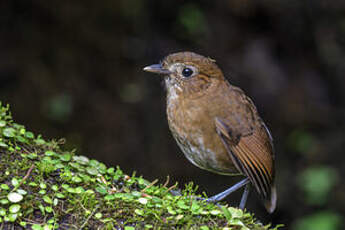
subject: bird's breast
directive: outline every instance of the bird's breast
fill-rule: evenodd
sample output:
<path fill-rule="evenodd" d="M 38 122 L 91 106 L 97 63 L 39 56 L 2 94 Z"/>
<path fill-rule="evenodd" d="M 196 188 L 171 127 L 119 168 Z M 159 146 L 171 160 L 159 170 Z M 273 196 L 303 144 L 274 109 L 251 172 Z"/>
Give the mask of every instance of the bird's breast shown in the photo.
<path fill-rule="evenodd" d="M 213 115 L 210 109 L 209 102 L 206 97 L 201 97 L 193 99 L 187 97 L 177 88 L 169 88 L 167 96 L 167 116 L 170 129 L 178 145 L 188 160 L 200 168 L 220 174 L 233 174 L 237 172 L 220 138 L 216 132 Z"/>

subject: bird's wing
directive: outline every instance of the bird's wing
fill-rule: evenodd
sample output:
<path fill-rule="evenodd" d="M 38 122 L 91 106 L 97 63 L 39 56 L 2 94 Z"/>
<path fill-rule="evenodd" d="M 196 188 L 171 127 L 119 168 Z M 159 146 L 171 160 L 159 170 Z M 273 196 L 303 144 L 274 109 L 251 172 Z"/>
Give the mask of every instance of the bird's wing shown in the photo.
<path fill-rule="evenodd" d="M 238 170 L 243 174 L 248 177 L 258 192 L 265 200 L 270 199 L 274 175 L 274 161 L 272 140 L 268 130 L 259 117 L 255 118 L 256 109 L 250 99 L 243 94 L 240 95 L 246 100 L 239 106 L 246 106 L 239 111 L 247 111 L 247 113 L 239 113 L 231 112 L 230 116 L 224 117 L 216 117 L 215 122 L 216 130 L 227 150 L 233 162 Z"/>

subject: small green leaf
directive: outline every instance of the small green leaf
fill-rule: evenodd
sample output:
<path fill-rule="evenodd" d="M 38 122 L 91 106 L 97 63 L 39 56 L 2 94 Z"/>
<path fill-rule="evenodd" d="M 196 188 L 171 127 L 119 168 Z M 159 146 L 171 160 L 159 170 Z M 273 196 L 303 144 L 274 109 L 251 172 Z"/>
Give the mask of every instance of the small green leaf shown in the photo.
<path fill-rule="evenodd" d="M 45 209 L 43 205 L 41 204 L 38 205 L 38 206 L 43 215 L 45 215 Z"/>
<path fill-rule="evenodd" d="M 218 215 L 222 213 L 221 212 L 220 210 L 212 210 L 211 209 L 210 214 L 214 215 Z"/>
<path fill-rule="evenodd" d="M 28 139 L 33 139 L 34 138 L 34 134 L 31 132 L 27 131 L 26 133 L 25 131 L 25 137 L 30 138 Z"/>
<path fill-rule="evenodd" d="M 9 207 L 9 211 L 12 213 L 16 213 L 20 210 L 21 206 L 18 204 L 14 204 Z"/>
<path fill-rule="evenodd" d="M 60 156 L 60 158 L 61 160 L 67 162 L 71 160 L 72 156 L 73 155 L 67 153 Z"/>
<path fill-rule="evenodd" d="M 68 164 L 74 168 L 80 170 L 78 169 L 82 169 L 82 168 L 79 163 L 72 162 L 68 162 L 70 163 Z"/>
<path fill-rule="evenodd" d="M 89 161 L 89 165 L 95 167 L 97 167 L 99 164 L 100 163 L 96 160 L 93 159 Z"/>
<path fill-rule="evenodd" d="M 144 211 L 140 209 L 135 209 L 134 211 L 137 215 L 144 216 Z"/>
<path fill-rule="evenodd" d="M 142 193 L 137 191 L 133 191 L 132 194 L 133 196 L 137 197 L 141 197 Z"/>
<path fill-rule="evenodd" d="M 14 178 L 12 178 L 11 182 L 14 187 L 16 187 L 19 183 L 18 179 Z"/>
<path fill-rule="evenodd" d="M 126 226 L 125 225 L 124 230 L 135 230 L 135 227 L 130 226 Z"/>
<path fill-rule="evenodd" d="M 42 189 L 46 189 L 47 187 L 48 186 L 44 183 L 40 183 L 40 188 Z"/>
<path fill-rule="evenodd" d="M 9 200 L 7 199 L 1 199 L 0 202 L 0 204 L 5 205 L 9 203 Z"/>
<path fill-rule="evenodd" d="M 3 135 L 6 137 L 10 138 L 15 136 L 16 130 L 12 128 L 5 128 L 3 131 Z"/>
<path fill-rule="evenodd" d="M 30 227 L 34 230 L 43 230 L 42 226 L 38 224 L 34 224 Z"/>
<path fill-rule="evenodd" d="M 138 202 L 144 205 L 148 203 L 148 200 L 145 198 L 140 198 L 139 197 Z"/>
<path fill-rule="evenodd" d="M 237 218 L 229 220 L 229 224 L 239 226 L 241 226 L 241 230 L 251 230 L 245 226 L 243 222 L 239 219 L 235 219 Z"/>
<path fill-rule="evenodd" d="M 0 208 L 0 216 L 5 216 L 6 214 L 6 209 L 2 208 Z"/>
<path fill-rule="evenodd" d="M 19 131 L 19 133 L 22 135 L 24 135 L 26 130 L 24 129 L 26 128 L 21 128 L 19 127 L 21 126 L 16 127 L 21 129 Z"/>
<path fill-rule="evenodd" d="M 22 195 L 26 195 L 27 193 L 28 192 L 22 189 L 17 189 L 17 192 Z"/>
<path fill-rule="evenodd" d="M 21 136 L 16 136 L 16 138 L 19 142 L 26 143 L 27 141 L 28 140 Z"/>
<path fill-rule="evenodd" d="M 1 141 L 0 142 L 0 147 L 7 148 L 9 146 L 7 144 Z"/>
<path fill-rule="evenodd" d="M 171 215 L 175 215 L 178 213 L 170 206 L 167 207 L 168 213 L 170 213 Z"/>
<path fill-rule="evenodd" d="M 116 170 L 112 167 L 107 169 L 107 173 L 110 175 L 114 175 L 115 171 Z"/>
<path fill-rule="evenodd" d="M 81 178 L 77 176 L 73 176 L 72 179 L 73 182 L 76 183 L 81 183 L 82 181 L 82 179 Z"/>
<path fill-rule="evenodd" d="M 6 126 L 6 122 L 2 120 L 0 120 L 0 127 L 5 127 Z"/>
<path fill-rule="evenodd" d="M 226 207 L 222 206 L 221 207 L 221 208 L 223 212 L 223 213 L 227 220 L 229 220 L 233 217 L 232 216 L 230 212 Z"/>
<path fill-rule="evenodd" d="M 46 222 L 49 224 L 55 224 L 53 223 L 57 221 L 53 218 L 50 219 Z"/>
<path fill-rule="evenodd" d="M 46 143 L 44 139 L 38 138 L 35 140 L 33 141 L 38 145 L 44 145 Z"/>
<path fill-rule="evenodd" d="M 53 202 L 51 198 L 49 196 L 45 195 L 44 197 L 43 195 L 43 200 L 48 204 L 52 204 Z"/>
<path fill-rule="evenodd" d="M 68 193 L 75 193 L 75 188 L 71 187 L 70 187 L 66 189 Z"/>
<path fill-rule="evenodd" d="M 234 218 L 242 218 L 244 213 L 243 212 L 241 209 L 239 209 L 232 207 L 228 207 L 228 211 L 229 211 L 233 219 Z"/>
<path fill-rule="evenodd" d="M 83 187 L 79 186 L 80 187 L 75 188 L 75 192 L 76 194 L 80 194 L 85 192 L 85 189 Z"/>
<path fill-rule="evenodd" d="M 65 167 L 65 165 L 61 163 L 57 163 L 56 165 L 55 163 L 55 168 L 58 169 L 60 169 Z"/>
<path fill-rule="evenodd" d="M 30 182 L 28 185 L 33 187 L 37 187 L 38 185 L 38 184 L 34 182 Z"/>
<path fill-rule="evenodd" d="M 45 155 L 48 156 L 53 156 L 58 155 L 53 151 L 48 150 L 48 151 L 45 152 Z"/>
<path fill-rule="evenodd" d="M 87 157 L 83 156 L 73 156 L 73 160 L 80 164 L 85 165 L 87 165 L 89 163 L 89 159 Z"/>
<path fill-rule="evenodd" d="M 84 192 L 87 194 L 94 194 L 95 192 L 93 190 L 89 189 Z"/>
<path fill-rule="evenodd" d="M 104 195 L 107 194 L 107 189 L 103 187 L 99 187 L 101 186 L 97 187 L 96 186 L 96 191 Z"/>
<path fill-rule="evenodd" d="M 191 208 L 191 209 L 193 212 L 197 212 L 200 208 L 199 204 L 195 201 L 193 201 Z"/>
<path fill-rule="evenodd" d="M 7 216 L 9 221 L 12 222 L 13 222 L 17 219 L 18 215 L 17 213 L 11 213 Z"/>
<path fill-rule="evenodd" d="M 15 203 L 20 202 L 23 198 L 24 197 L 20 194 L 16 192 L 13 192 L 9 193 L 7 197 L 10 202 Z"/>
<path fill-rule="evenodd" d="M 180 220 L 185 216 L 181 214 L 177 215 L 175 218 L 176 220 Z"/>
<path fill-rule="evenodd" d="M 67 184 L 63 184 L 60 186 L 64 189 L 68 189 L 70 186 Z"/>
<path fill-rule="evenodd" d="M 98 219 L 102 218 L 102 213 L 99 212 L 95 214 L 95 218 Z"/>
<path fill-rule="evenodd" d="M 114 195 L 110 194 L 107 195 L 103 198 L 108 201 L 113 200 L 115 199 Z"/>
<path fill-rule="evenodd" d="M 56 185 L 54 185 L 51 187 L 53 191 L 58 191 L 58 186 Z"/>
<path fill-rule="evenodd" d="M 99 171 L 100 172 L 103 174 L 105 174 L 107 169 L 105 164 L 101 163 L 100 162 L 98 166 L 97 167 L 97 168 Z"/>
<path fill-rule="evenodd" d="M 56 193 L 56 197 L 60 199 L 66 198 L 65 197 L 65 195 L 61 193 Z"/>
<path fill-rule="evenodd" d="M 93 167 L 87 167 L 86 169 L 87 173 L 89 173 L 91 175 L 95 176 L 99 174 L 97 169 Z"/>
<path fill-rule="evenodd" d="M 189 209 L 189 206 L 186 205 L 185 202 L 186 201 L 180 200 L 177 202 L 177 206 L 182 209 Z"/>
<path fill-rule="evenodd" d="M 4 190 L 9 190 L 10 189 L 8 185 L 6 184 L 2 184 L 1 183 L 0 188 Z"/>
<path fill-rule="evenodd" d="M 58 199 L 56 198 L 55 199 L 54 197 L 53 204 L 55 207 L 58 203 Z"/>
<path fill-rule="evenodd" d="M 30 153 L 32 154 L 28 154 L 28 158 L 33 160 L 34 159 L 38 158 L 37 157 L 37 154 L 35 153 Z"/>
<path fill-rule="evenodd" d="M 49 206 L 47 206 L 46 208 L 45 206 L 45 211 L 49 213 L 52 213 L 53 212 L 53 208 Z"/>

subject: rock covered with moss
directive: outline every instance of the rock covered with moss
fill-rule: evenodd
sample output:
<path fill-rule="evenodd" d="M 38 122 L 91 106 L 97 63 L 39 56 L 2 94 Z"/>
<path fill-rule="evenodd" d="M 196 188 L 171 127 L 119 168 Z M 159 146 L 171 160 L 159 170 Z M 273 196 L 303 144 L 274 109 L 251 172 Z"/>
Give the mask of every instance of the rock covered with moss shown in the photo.
<path fill-rule="evenodd" d="M 126 230 L 139 229 L 239 229 L 244 230 L 253 229 L 257 230 L 274 229 L 257 222 L 252 214 L 243 211 L 232 207 L 216 205 L 194 199 L 196 187 L 191 183 L 176 195 L 172 191 L 177 189 L 177 185 L 169 185 L 168 180 L 163 184 L 158 184 L 157 181 L 149 182 L 143 178 L 124 174 L 119 167 L 108 167 L 96 160 L 91 160 L 84 156 L 76 156 L 73 151 L 63 150 L 63 140 L 45 141 L 41 135 L 36 135 L 26 130 L 24 126 L 13 122 L 8 106 L 3 106 L 0 101 L 0 229 L 100 229 L 122 229 Z"/>

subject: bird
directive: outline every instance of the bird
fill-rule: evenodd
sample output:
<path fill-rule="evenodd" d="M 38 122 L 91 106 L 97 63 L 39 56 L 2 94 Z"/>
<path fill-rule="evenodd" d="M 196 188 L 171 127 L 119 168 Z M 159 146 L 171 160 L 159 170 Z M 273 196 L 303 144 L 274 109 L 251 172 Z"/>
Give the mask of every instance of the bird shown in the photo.
<path fill-rule="evenodd" d="M 229 83 L 214 59 L 191 52 L 186 51 L 171 54 L 165 57 L 159 64 L 155 64 L 144 67 L 144 71 L 155 73 L 163 76 L 167 93 L 166 100 L 166 110 L 168 123 L 171 133 L 184 155 L 191 163 L 200 168 L 218 174 L 232 176 L 242 176 L 243 179 L 222 192 L 207 199 L 208 201 L 217 203 L 238 189 L 245 187 L 238 207 L 244 210 L 251 187 L 253 187 L 270 214 L 276 209 L 277 195 L 275 181 L 275 155 L 272 135 L 259 114 L 256 107 L 250 98 L 239 88 Z"/>

